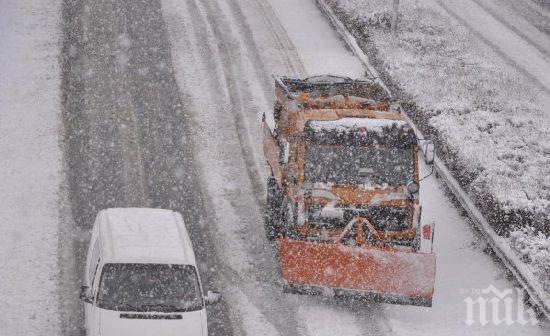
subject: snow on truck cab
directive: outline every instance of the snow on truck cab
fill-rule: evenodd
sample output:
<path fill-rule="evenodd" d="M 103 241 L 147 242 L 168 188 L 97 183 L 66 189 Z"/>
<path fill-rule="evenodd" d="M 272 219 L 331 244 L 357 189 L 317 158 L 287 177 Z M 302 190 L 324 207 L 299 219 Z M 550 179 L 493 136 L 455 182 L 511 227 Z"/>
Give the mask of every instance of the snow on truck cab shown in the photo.
<path fill-rule="evenodd" d="M 271 171 L 267 184 L 266 230 L 269 239 L 277 239 L 285 289 L 294 292 L 319 293 L 329 291 L 338 294 L 357 294 L 388 302 L 431 306 L 435 277 L 435 256 L 432 251 L 433 224 L 420 225 L 421 207 L 419 201 L 419 142 L 411 126 L 398 107 L 377 83 L 333 76 L 318 76 L 302 80 L 275 76 L 275 108 L 272 116 L 263 115 L 264 153 Z"/>
<path fill-rule="evenodd" d="M 86 334 L 90 336 L 131 335 L 190 335 L 204 336 L 208 334 L 206 320 L 205 304 L 218 302 L 221 295 L 209 291 L 207 296 L 203 298 L 202 287 L 196 264 L 191 242 L 180 214 L 169 210 L 133 208 L 118 208 L 99 211 L 93 228 L 84 275 L 85 284 L 81 289 L 80 298 L 84 302 Z"/>

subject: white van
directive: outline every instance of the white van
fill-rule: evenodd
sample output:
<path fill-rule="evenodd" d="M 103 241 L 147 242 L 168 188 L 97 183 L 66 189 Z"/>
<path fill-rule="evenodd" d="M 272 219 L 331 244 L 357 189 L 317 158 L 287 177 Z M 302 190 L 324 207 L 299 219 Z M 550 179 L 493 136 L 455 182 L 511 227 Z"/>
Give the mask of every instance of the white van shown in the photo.
<path fill-rule="evenodd" d="M 80 299 L 84 301 L 87 336 L 154 335 L 158 336 L 173 335 L 204 336 L 208 334 L 207 327 L 205 305 L 219 301 L 219 294 L 210 292 L 203 299 L 201 282 L 197 269 L 192 245 L 181 215 L 175 211 L 156 209 L 128 208 L 114 208 L 100 211 L 93 228 L 87 259 L 84 278 L 85 285 L 81 288 Z"/>

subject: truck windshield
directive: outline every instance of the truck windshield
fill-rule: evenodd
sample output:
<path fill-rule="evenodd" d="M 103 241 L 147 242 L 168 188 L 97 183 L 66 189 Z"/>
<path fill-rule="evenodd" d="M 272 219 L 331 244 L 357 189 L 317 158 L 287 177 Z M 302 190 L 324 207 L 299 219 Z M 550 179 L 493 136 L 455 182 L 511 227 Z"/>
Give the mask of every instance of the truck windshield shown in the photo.
<path fill-rule="evenodd" d="M 142 264 L 110 263 L 103 267 L 97 298 L 98 308 L 120 311 L 133 311 L 178 312 L 199 310 L 203 308 L 203 302 L 198 279 L 194 266 L 188 265 L 156 264 Z"/>
<path fill-rule="evenodd" d="M 305 181 L 313 183 L 319 182 L 358 186 L 362 185 L 389 186 L 399 186 L 404 185 L 413 178 L 414 167 L 413 162 L 413 148 L 377 148 L 362 146 L 311 145 L 306 145 L 306 157 L 304 173 Z"/>

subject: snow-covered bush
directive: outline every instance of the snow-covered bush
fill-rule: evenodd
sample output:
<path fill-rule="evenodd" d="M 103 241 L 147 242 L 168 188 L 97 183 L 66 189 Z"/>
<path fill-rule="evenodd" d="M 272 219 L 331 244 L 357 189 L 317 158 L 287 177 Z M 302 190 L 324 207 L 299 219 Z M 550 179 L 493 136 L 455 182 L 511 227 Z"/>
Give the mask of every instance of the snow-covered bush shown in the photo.
<path fill-rule="evenodd" d="M 515 252 L 517 252 L 521 259 L 530 266 L 533 271 L 541 280 L 546 290 L 550 291 L 550 236 L 547 236 L 531 227 L 525 227 L 511 232 L 509 240 L 510 245 Z"/>
<path fill-rule="evenodd" d="M 384 12 L 377 12 L 369 13 L 363 17 L 364 23 L 365 21 L 367 25 L 374 27 L 379 27 L 389 29 L 391 26 L 392 19 L 392 15 L 391 13 L 387 11 L 382 11 Z"/>

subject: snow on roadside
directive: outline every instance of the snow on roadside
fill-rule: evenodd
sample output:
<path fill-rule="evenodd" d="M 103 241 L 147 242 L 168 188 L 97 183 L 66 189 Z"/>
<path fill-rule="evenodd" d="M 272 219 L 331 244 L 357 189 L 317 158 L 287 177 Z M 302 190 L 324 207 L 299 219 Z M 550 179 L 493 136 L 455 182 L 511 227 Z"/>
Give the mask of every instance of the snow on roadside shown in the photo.
<path fill-rule="evenodd" d="M 56 335 L 59 331 L 57 291 L 57 237 L 59 216 L 58 205 L 58 193 L 61 180 L 61 151 L 59 147 L 60 121 L 60 105 L 58 53 L 60 10 L 60 0 L 9 0 L 1 2 L 0 9 L 0 175 L 0 257 L 3 266 L 0 275 L 0 334 L 5 335 Z"/>
<path fill-rule="evenodd" d="M 363 1 L 359 0 L 329 0 L 330 4 L 345 21 L 351 22 L 368 36 L 376 49 L 386 71 L 399 85 L 409 97 L 413 97 L 422 114 L 419 118 L 426 122 L 426 126 L 438 133 L 455 166 L 461 167 L 464 175 L 462 180 L 481 203 L 491 197 L 496 203 L 496 207 L 507 212 L 529 213 L 533 225 L 543 227 L 550 222 L 550 138 L 547 133 L 550 126 L 550 96 L 503 59 L 468 30 L 451 17 L 432 0 L 423 1 L 401 0 L 399 31 L 395 36 L 389 29 L 391 17 L 391 2 L 384 0 Z"/>
<path fill-rule="evenodd" d="M 550 237 L 547 236 L 531 227 L 525 227 L 511 232 L 509 240 L 510 245 L 515 252 L 520 256 L 521 260 L 527 264 L 542 283 L 546 291 L 550 293 Z"/>
<path fill-rule="evenodd" d="M 490 323 L 483 325 L 477 320 L 471 325 L 466 325 L 467 313 L 467 306 L 465 301 L 468 297 L 477 298 L 476 293 L 492 286 L 502 291 L 514 288 L 514 284 L 507 279 L 504 269 L 484 251 L 485 244 L 481 237 L 466 224 L 464 218 L 459 211 L 447 198 L 444 188 L 436 177 L 432 176 L 421 182 L 420 200 L 423 205 L 422 214 L 423 222 L 435 221 L 434 250 L 437 260 L 437 266 L 434 299 L 432 308 L 394 305 L 388 305 L 385 312 L 393 335 L 405 336 L 428 335 L 447 335 L 451 336 L 476 335 L 481 336 L 504 335 L 547 335 L 548 329 L 544 327 L 514 323 L 510 325 Z M 428 174 L 430 168 L 421 163 L 421 176 Z M 492 308 L 488 307 L 487 312 L 488 316 L 493 313 Z"/>

